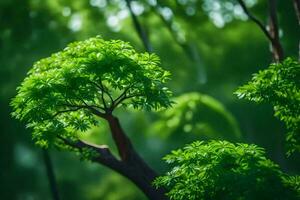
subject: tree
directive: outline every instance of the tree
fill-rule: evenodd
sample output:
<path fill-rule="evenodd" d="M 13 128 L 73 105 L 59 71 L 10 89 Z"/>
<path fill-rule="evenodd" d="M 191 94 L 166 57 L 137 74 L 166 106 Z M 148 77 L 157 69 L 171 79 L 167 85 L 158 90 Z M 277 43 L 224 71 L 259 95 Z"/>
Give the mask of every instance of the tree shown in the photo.
<path fill-rule="evenodd" d="M 13 116 L 25 122 L 33 131 L 32 136 L 36 143 L 45 148 L 53 146 L 78 152 L 85 158 L 111 168 L 132 181 L 151 199 L 165 199 L 164 189 L 157 190 L 152 186 L 152 182 L 157 175 L 144 161 L 138 154 L 122 128 L 118 118 L 113 115 L 113 111 L 119 107 L 132 107 L 138 109 L 144 108 L 149 110 L 169 107 L 172 103 L 169 99 L 171 92 L 164 85 L 171 74 L 161 68 L 159 59 L 155 54 L 143 53 L 138 53 L 126 42 L 115 40 L 106 41 L 99 37 L 95 37 L 81 42 L 74 42 L 63 50 L 35 63 L 20 87 L 17 95 L 12 102 L 14 110 Z M 120 159 L 113 155 L 108 146 L 92 144 L 80 139 L 80 134 L 93 126 L 98 126 L 99 118 L 103 119 L 108 122 L 113 140 L 116 145 Z"/>
<path fill-rule="evenodd" d="M 291 58 L 287 58 L 281 63 L 273 63 L 266 69 L 254 74 L 252 80 L 243 86 L 238 89 L 236 93 L 238 97 L 259 103 L 268 103 L 272 105 L 274 109 L 275 114 L 274 115 L 282 121 L 284 122 L 288 130 L 286 138 L 288 146 L 288 153 L 289 155 L 296 150 L 300 152 L 300 144 L 299 146 L 300 138 L 300 64 L 298 61 Z"/>
<path fill-rule="evenodd" d="M 264 149 L 255 145 L 243 144 L 235 144 L 225 141 L 209 141 L 211 142 L 196 141 L 179 150 L 173 151 L 163 159 L 172 166 L 172 170 L 155 180 L 155 185 L 159 187 L 163 186 L 168 187 L 170 191 L 166 194 L 173 200 L 183 200 L 187 199 L 192 200 L 228 200 L 245 200 L 260 199 L 264 200 L 269 199 L 298 199 L 300 195 L 299 184 L 300 186 L 300 179 L 296 176 L 289 176 L 285 174 L 280 170 L 279 166 L 275 164 L 270 160 L 266 158 Z"/>

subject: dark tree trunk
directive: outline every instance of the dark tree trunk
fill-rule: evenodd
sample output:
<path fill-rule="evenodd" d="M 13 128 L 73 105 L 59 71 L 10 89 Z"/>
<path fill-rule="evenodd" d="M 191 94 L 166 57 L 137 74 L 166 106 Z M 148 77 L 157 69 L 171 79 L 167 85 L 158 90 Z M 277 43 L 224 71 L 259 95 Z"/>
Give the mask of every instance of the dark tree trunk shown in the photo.
<path fill-rule="evenodd" d="M 277 12 L 276 10 L 277 4 L 276 0 L 269 0 L 269 25 L 270 29 L 269 31 L 272 38 L 271 42 L 273 58 L 275 62 L 278 62 L 283 60 L 284 56 L 282 45 L 281 46 L 279 35 L 279 29 L 277 16 Z"/>
<path fill-rule="evenodd" d="M 48 178 L 49 183 L 52 196 L 53 200 L 60 200 L 59 195 L 59 194 L 56 181 L 54 172 L 52 164 L 49 153 L 46 149 L 43 149 L 43 157 L 45 165 Z"/>
<path fill-rule="evenodd" d="M 294 7 L 298 22 L 299 27 L 300 25 L 300 0 L 293 0 L 293 3 Z M 298 49 L 298 59 L 300 62 L 300 42 L 299 40 Z"/>
<path fill-rule="evenodd" d="M 109 124 L 113 139 L 117 147 L 121 160 L 118 166 L 113 170 L 115 170 L 132 181 L 136 186 L 140 188 L 149 199 L 154 200 L 163 200 L 168 198 L 165 195 L 166 190 L 162 189 L 156 189 L 152 184 L 153 180 L 158 176 L 144 161 L 138 154 L 135 150 L 131 142 L 124 132 L 117 118 L 110 114 L 106 118 Z"/>
<path fill-rule="evenodd" d="M 243 0 L 238 0 L 239 3 L 247 16 L 255 23 L 256 23 L 265 35 L 269 41 L 271 46 L 271 51 L 274 63 L 275 62 L 279 62 L 283 60 L 284 56 L 284 52 L 281 43 L 280 44 L 279 29 L 277 15 L 276 7 L 277 5 L 276 0 L 268 0 L 269 4 L 269 31 L 262 22 L 251 13 L 250 12 L 247 7 Z"/>
<path fill-rule="evenodd" d="M 298 24 L 300 25 L 300 0 L 293 0 L 293 3 L 296 15 L 298 20 Z"/>

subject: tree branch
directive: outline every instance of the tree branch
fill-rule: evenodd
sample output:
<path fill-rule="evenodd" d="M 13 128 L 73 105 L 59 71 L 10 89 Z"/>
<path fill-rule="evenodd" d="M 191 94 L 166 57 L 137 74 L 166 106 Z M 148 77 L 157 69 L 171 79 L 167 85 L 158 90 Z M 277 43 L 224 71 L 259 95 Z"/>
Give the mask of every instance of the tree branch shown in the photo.
<path fill-rule="evenodd" d="M 122 139 L 117 142 L 118 149 L 122 145 L 125 149 L 129 160 L 124 159 L 119 160 L 112 154 L 107 146 L 103 145 L 99 146 L 100 145 L 91 144 L 81 140 L 79 140 L 76 142 L 71 141 L 61 136 L 57 136 L 63 143 L 82 152 L 84 148 L 88 148 L 94 150 L 100 154 L 96 157 L 92 158 L 91 161 L 101 164 L 109 168 L 126 177 L 139 187 L 146 195 L 149 199 L 162 200 L 168 200 L 165 196 L 166 190 L 164 189 L 157 190 L 153 187 L 152 183 L 157 175 L 139 156 L 134 150 L 128 138 L 124 135 L 118 121 L 112 120 L 118 123 L 116 124 L 113 123 L 115 127 L 112 130 L 116 133 L 113 133 L 115 139 Z M 120 144 L 119 142 L 125 142 L 125 144 Z"/>
<path fill-rule="evenodd" d="M 129 11 L 135 28 L 140 38 L 141 39 L 146 50 L 146 51 L 151 52 L 152 52 L 152 47 L 150 43 L 147 35 L 145 31 L 141 25 L 132 9 L 131 4 L 131 0 L 125 0 L 126 2 L 127 7 Z"/>
<path fill-rule="evenodd" d="M 251 20 L 258 26 L 269 40 L 271 43 L 273 39 L 272 37 L 268 31 L 263 23 L 251 13 L 250 12 L 247 7 L 243 0 L 237 0 L 240 5 L 245 13 L 248 17 Z"/>
<path fill-rule="evenodd" d="M 245 13 L 249 18 L 251 20 L 260 28 L 267 38 L 271 44 L 272 46 L 271 53 L 272 51 L 274 61 L 278 62 L 282 60 L 283 60 L 283 49 L 280 42 L 279 35 L 279 30 L 277 17 L 276 10 L 276 0 L 269 0 L 269 22 L 270 30 L 268 31 L 263 23 L 250 12 L 247 7 L 243 0 L 237 0 L 240 5 Z"/>
<path fill-rule="evenodd" d="M 117 106 L 120 102 L 119 101 L 126 96 L 128 91 L 131 89 L 134 84 L 130 84 L 115 100 L 114 99 L 112 104 L 111 106 L 111 110 L 112 110 L 117 107 Z"/>
<path fill-rule="evenodd" d="M 71 147 L 80 150 L 78 151 L 83 151 L 83 149 L 87 148 L 95 151 L 100 155 L 96 156 L 98 157 L 92 158 L 92 161 L 101 163 L 102 164 L 108 167 L 115 169 L 117 163 L 121 164 L 119 160 L 111 153 L 107 145 L 98 145 L 86 142 L 87 141 L 79 140 L 75 142 L 74 142 L 65 138 L 61 136 L 57 136 L 63 143 Z"/>
<path fill-rule="evenodd" d="M 128 96 L 125 94 L 124 96 L 117 101 L 115 101 L 114 106 L 112 109 L 116 108 L 117 106 L 127 99 L 129 99 L 134 97 L 143 96 L 140 94 L 133 94 Z"/>
<path fill-rule="evenodd" d="M 100 81 L 100 84 L 95 83 L 97 82 L 89 81 L 94 85 L 100 90 L 101 94 L 101 98 L 105 111 L 107 108 L 107 107 L 104 96 L 105 93 L 108 95 L 111 100 L 112 100 L 112 99 L 111 95 L 107 92 L 103 84 L 102 85 L 102 81 Z"/>
<path fill-rule="evenodd" d="M 81 105 L 67 104 L 63 104 L 63 106 L 71 107 L 75 107 L 74 110 L 70 110 L 72 111 L 86 108 L 87 109 L 88 109 L 94 114 L 102 118 L 105 118 L 105 113 L 103 113 L 91 106 L 87 105 Z"/>
<path fill-rule="evenodd" d="M 104 108 L 100 106 L 92 105 L 88 105 L 82 98 L 80 99 L 87 108 L 91 107 L 92 108 L 98 108 L 105 112 L 106 111 L 105 108 Z"/>
<path fill-rule="evenodd" d="M 295 11 L 298 21 L 298 25 L 300 26 L 300 0 L 293 0 L 293 3 Z M 300 62 L 300 42 L 299 40 L 298 49 L 299 49 L 298 52 L 298 59 Z"/>
<path fill-rule="evenodd" d="M 54 118 L 63 113 L 75 111 L 78 111 L 79 109 L 83 109 L 79 107 L 77 108 L 65 110 L 62 110 L 55 113 L 52 117 L 53 118 Z"/>

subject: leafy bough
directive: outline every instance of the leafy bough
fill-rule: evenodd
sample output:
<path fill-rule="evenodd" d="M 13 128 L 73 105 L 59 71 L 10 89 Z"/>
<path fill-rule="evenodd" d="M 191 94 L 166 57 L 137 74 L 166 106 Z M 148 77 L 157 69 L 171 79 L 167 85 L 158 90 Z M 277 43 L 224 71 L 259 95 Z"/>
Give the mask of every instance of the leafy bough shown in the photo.
<path fill-rule="evenodd" d="M 213 140 L 208 142 L 198 141 L 192 143 L 180 149 L 173 151 L 163 159 L 173 168 L 163 176 L 158 177 L 154 182 L 157 187 L 167 187 L 169 191 L 167 195 L 173 200 L 254 200 L 252 199 L 263 200 L 274 199 L 283 200 L 287 199 L 292 200 L 297 200 L 300 196 L 300 176 L 290 176 L 282 172 L 278 166 L 270 160 L 266 158 L 266 154 L 263 148 L 250 144 L 244 144 L 240 143 L 236 144 L 225 141 L 215 141 Z"/>
<path fill-rule="evenodd" d="M 144 161 L 138 154 L 122 128 L 117 117 L 112 114 L 116 108 L 129 106 L 138 109 L 155 110 L 168 107 L 173 103 L 169 100 L 171 93 L 164 85 L 169 79 L 170 73 L 160 68 L 160 60 L 155 54 L 143 53 L 137 53 L 128 43 L 117 40 L 106 41 L 99 37 L 95 37 L 84 41 L 71 43 L 63 50 L 48 57 L 36 62 L 19 88 L 18 93 L 11 103 L 14 109 L 13 116 L 25 122 L 33 131 L 32 136 L 36 143 L 45 148 L 53 146 L 78 152 L 85 158 L 109 167 L 134 182 L 145 194 L 150 199 L 165 199 L 164 189 L 156 190 L 151 183 L 157 175 Z M 80 139 L 78 132 L 84 132 L 94 126 L 98 126 L 99 118 L 103 119 L 108 122 L 113 140 L 117 147 L 119 158 L 111 153 L 108 146 L 92 144 Z"/>
<path fill-rule="evenodd" d="M 267 69 L 260 71 L 256 74 L 254 74 L 252 80 L 237 90 L 236 93 L 238 97 L 259 103 L 268 103 L 272 105 L 274 109 L 275 114 L 274 115 L 282 121 L 284 122 L 288 131 L 286 138 L 288 146 L 288 156 L 295 151 L 300 151 L 300 81 L 300 64 L 298 61 L 291 58 L 286 58 L 283 62 L 279 63 L 272 63 Z"/>

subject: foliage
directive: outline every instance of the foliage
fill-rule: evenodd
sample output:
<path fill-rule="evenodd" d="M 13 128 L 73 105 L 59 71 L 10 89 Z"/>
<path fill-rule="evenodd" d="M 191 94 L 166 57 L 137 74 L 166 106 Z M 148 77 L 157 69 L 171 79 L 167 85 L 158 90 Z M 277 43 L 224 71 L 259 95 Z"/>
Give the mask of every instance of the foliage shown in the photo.
<path fill-rule="evenodd" d="M 169 107 L 171 103 L 169 99 L 170 91 L 163 84 L 169 79 L 170 73 L 159 67 L 160 63 L 159 59 L 155 54 L 143 53 L 137 53 L 128 43 L 117 40 L 106 41 L 99 37 L 95 37 L 84 41 L 71 43 L 67 48 L 35 63 L 20 87 L 19 86 L 17 96 L 13 99 L 12 104 L 14 111 L 13 115 L 18 119 L 25 121 L 28 127 L 34 129 L 33 137 L 39 145 L 46 146 L 55 140 L 56 136 L 77 140 L 76 132 L 80 131 L 84 132 L 92 126 L 97 125 L 98 121 L 94 114 L 104 115 L 113 112 L 114 109 L 120 106 L 131 106 L 135 108 L 158 109 L 162 107 Z"/>
<path fill-rule="evenodd" d="M 288 58 L 281 63 L 275 63 L 271 64 L 269 68 L 261 71 L 253 76 L 252 80 L 247 84 L 239 88 L 236 93 L 238 97 L 250 100 L 259 103 L 269 103 L 273 106 L 275 114 L 274 115 L 282 121 L 284 122 L 288 130 L 288 133 L 286 138 L 289 146 L 289 154 L 296 150 L 300 151 L 300 82 L 300 63 L 292 58 Z"/>
<path fill-rule="evenodd" d="M 158 130 L 153 132 L 162 132 L 160 130 L 165 130 L 160 134 L 167 136 L 171 134 L 178 133 L 190 133 L 199 134 L 208 138 L 223 138 L 227 137 L 236 139 L 240 137 L 240 133 L 239 128 L 235 119 L 229 111 L 217 100 L 210 96 L 199 93 L 194 92 L 190 93 L 186 93 L 175 98 L 172 100 L 176 103 L 170 108 L 160 112 L 160 120 L 154 124 L 154 129 Z"/>
<path fill-rule="evenodd" d="M 225 107 L 230 108 L 243 131 L 242 138 L 249 138 L 267 148 L 268 155 L 279 162 L 283 160 L 284 164 L 289 170 L 298 173 L 300 168 L 299 156 L 285 160 L 279 152 L 281 147 L 276 137 L 269 136 L 277 131 L 278 127 L 272 125 L 275 119 L 268 117 L 268 112 L 261 112 L 257 116 L 257 110 L 252 106 L 232 98 L 232 92 L 241 82 L 249 78 L 249 74 L 257 70 L 259 66 L 264 66 L 271 61 L 265 37 L 255 25 L 248 20 L 244 21 L 235 20 L 235 13 L 241 14 L 241 10 L 236 8 L 237 0 L 205 0 L 213 10 L 206 11 L 202 1 L 188 0 L 178 0 L 146 1 L 132 1 L 139 20 L 147 32 L 155 53 L 162 59 L 163 66 L 172 72 L 172 80 L 168 85 L 177 96 L 189 91 L 200 91 L 204 94 L 211 94 L 219 99 Z M 21 2 L 17 0 L 2 0 L 0 4 L 0 14 L 2 19 L 0 37 L 0 66 L 1 141 L 5 144 L 0 146 L 0 170 L 6 173 L 0 179 L 0 185 L 1 199 L 50 199 L 49 186 L 44 172 L 39 150 L 31 143 L 29 132 L 20 123 L 9 116 L 11 109 L 8 105 L 10 100 L 16 93 L 15 89 L 25 77 L 26 73 L 33 62 L 63 48 L 69 41 L 82 40 L 100 33 L 104 38 L 128 40 L 138 50 L 143 49 L 124 1 L 91 0 L 87 1 L 53 0 L 25 0 Z M 76 157 L 69 154 L 56 151 L 50 151 L 53 160 L 59 188 L 62 199 L 83 200 L 99 199 L 116 200 L 116 194 L 127 199 L 140 199 L 139 192 L 134 186 L 121 177 L 116 180 L 116 186 L 106 179 L 118 176 L 113 171 L 84 162 L 79 163 Z M 185 144 L 185 140 L 193 134 L 177 134 L 175 139 L 162 140 L 158 137 L 149 138 L 140 132 L 153 132 L 150 125 L 142 122 L 141 116 L 149 117 L 153 115 L 145 111 L 129 115 L 126 109 L 118 109 L 118 116 L 123 116 L 120 121 L 133 140 L 135 148 L 140 150 L 144 158 L 158 170 L 164 169 L 165 165 L 156 158 L 173 147 L 175 141 L 179 147 Z M 283 31 L 282 39 L 286 55 L 297 56 L 298 43 L 300 32 L 293 9 L 292 4 L 285 1 L 278 1 L 278 16 L 280 20 L 280 27 Z M 144 5 L 155 2 L 165 16 L 173 15 L 174 23 L 171 27 L 173 31 L 186 40 L 186 46 L 192 44 L 198 52 L 189 51 L 189 54 L 198 55 L 201 63 L 207 74 L 207 84 L 199 84 L 200 66 L 192 62 L 168 31 L 166 24 L 156 16 L 152 10 Z M 81 136 L 86 140 L 104 144 L 111 139 L 109 134 L 101 134 L 104 123 L 99 127 L 95 127 L 91 134 L 86 133 Z M 269 1 L 258 1 L 248 0 L 257 4 L 249 9 L 263 21 L 267 16 L 265 10 Z M 223 28 L 216 28 L 214 18 L 221 20 L 223 13 L 225 21 L 232 19 L 231 23 L 225 23 Z M 130 187 L 132 191 L 132 196 L 124 194 Z M 223 11 L 223 4 L 234 10 Z M 267 105 L 261 105 L 263 110 Z M 230 2 L 235 3 L 231 7 Z M 17 184 L 6 184 L 13 182 Z"/>
<path fill-rule="evenodd" d="M 181 149 L 177 150 L 166 156 L 164 160 L 173 166 L 172 170 L 165 175 L 156 179 L 154 183 L 157 187 L 166 186 L 171 190 L 166 194 L 173 200 L 182 200 L 186 199 L 193 200 L 203 200 L 218 199 L 227 200 L 260 199 L 264 200 L 271 199 L 298 199 L 299 195 L 299 177 L 290 177 L 280 171 L 279 167 L 270 160 L 266 158 L 264 149 L 255 145 L 243 144 L 235 144 L 225 141 L 217 141 L 203 142 L 197 141 Z"/>

